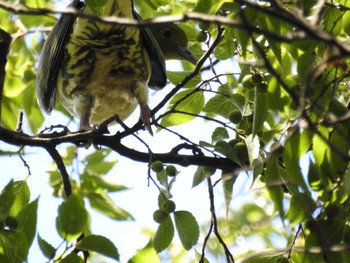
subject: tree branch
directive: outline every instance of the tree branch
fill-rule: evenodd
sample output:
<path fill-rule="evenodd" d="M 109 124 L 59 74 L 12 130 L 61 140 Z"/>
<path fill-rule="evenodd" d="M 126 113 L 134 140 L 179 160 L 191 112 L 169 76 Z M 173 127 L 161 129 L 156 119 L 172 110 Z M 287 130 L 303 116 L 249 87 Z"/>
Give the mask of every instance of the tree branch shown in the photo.
<path fill-rule="evenodd" d="M 123 156 L 136 161 L 147 163 L 149 162 L 149 152 L 141 152 L 127 147 L 121 143 L 123 133 L 117 133 L 114 135 L 110 136 L 99 134 L 95 131 L 91 131 L 72 133 L 67 132 L 55 133 L 55 137 L 50 134 L 29 135 L 12 131 L 3 127 L 0 127 L 0 140 L 12 145 L 22 146 L 23 145 L 34 147 L 40 147 L 44 148 L 49 152 L 51 156 L 54 154 L 52 147 L 64 143 L 68 143 L 79 144 L 84 141 L 90 140 L 95 144 L 107 147 Z M 171 151 L 167 153 L 153 153 L 153 159 L 159 160 L 165 163 L 171 163 L 186 166 L 192 165 L 201 166 L 215 167 L 219 169 L 238 169 L 239 165 L 227 158 L 180 154 Z M 58 159 L 54 159 L 55 161 L 59 160 Z"/>

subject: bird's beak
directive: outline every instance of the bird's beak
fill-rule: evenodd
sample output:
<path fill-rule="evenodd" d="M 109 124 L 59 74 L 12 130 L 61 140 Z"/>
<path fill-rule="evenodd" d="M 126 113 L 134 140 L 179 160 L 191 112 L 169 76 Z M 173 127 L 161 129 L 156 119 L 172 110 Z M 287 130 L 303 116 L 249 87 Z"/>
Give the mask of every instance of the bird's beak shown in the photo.
<path fill-rule="evenodd" d="M 197 57 L 193 54 L 189 48 L 184 46 L 177 46 L 177 54 L 184 59 L 195 65 L 196 65 L 197 61 L 198 61 Z"/>

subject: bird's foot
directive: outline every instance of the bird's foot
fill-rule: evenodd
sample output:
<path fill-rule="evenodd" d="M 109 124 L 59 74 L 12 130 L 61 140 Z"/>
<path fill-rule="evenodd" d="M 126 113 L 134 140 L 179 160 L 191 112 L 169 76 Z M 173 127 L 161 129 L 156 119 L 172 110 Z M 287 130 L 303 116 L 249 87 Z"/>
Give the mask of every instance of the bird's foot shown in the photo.
<path fill-rule="evenodd" d="M 153 132 L 151 126 L 151 111 L 148 105 L 147 104 L 143 104 L 141 105 L 140 106 L 140 118 L 143 122 L 147 131 L 153 136 Z M 153 120 L 153 117 L 152 118 Z"/>

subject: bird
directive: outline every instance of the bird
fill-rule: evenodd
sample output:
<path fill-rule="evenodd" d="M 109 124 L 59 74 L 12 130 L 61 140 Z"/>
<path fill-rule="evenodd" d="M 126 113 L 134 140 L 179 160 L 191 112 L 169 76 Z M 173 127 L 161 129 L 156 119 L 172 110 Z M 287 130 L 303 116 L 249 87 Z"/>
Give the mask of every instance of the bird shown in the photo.
<path fill-rule="evenodd" d="M 128 118 L 139 104 L 140 110 L 140 118 L 151 135 L 150 122 L 151 113 L 148 103 L 148 87 L 158 90 L 164 87 L 167 83 L 165 59 L 181 59 L 196 64 L 197 58 L 188 47 L 188 40 L 184 31 L 176 23 L 167 23 L 146 27 L 135 27 L 102 22 L 89 18 L 62 14 L 58 20 L 44 43 L 39 60 L 36 81 L 37 100 L 41 110 L 49 114 L 54 110 L 57 96 L 61 103 L 70 114 L 79 118 L 79 130 L 89 130 L 92 126 L 99 125 L 108 119 L 117 115 L 121 122 Z M 142 20 L 134 8 L 132 0 L 108 0 L 101 15 L 108 16 L 127 17 Z M 81 1 L 73 1 L 68 7 L 74 8 L 86 14 L 93 14 L 93 10 L 88 5 Z"/>

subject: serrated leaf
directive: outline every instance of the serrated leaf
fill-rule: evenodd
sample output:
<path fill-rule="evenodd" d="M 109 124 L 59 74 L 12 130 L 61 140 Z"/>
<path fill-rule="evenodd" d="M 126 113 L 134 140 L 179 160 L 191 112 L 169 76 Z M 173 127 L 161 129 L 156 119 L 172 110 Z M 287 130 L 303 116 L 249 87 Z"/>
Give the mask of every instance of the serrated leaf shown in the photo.
<path fill-rule="evenodd" d="M 40 237 L 42 236 L 38 235 L 38 242 L 40 249 L 45 257 L 49 259 L 52 259 L 54 256 L 56 252 L 55 248 L 45 240 Z"/>
<path fill-rule="evenodd" d="M 68 255 L 59 261 L 61 262 L 59 263 L 84 263 L 83 259 L 80 257 L 75 253 L 72 253 Z"/>
<path fill-rule="evenodd" d="M 185 90 L 176 94 L 172 99 L 168 108 L 172 109 L 175 105 L 175 110 L 184 113 L 173 113 L 169 114 L 162 118 L 161 123 L 162 126 L 166 127 L 183 124 L 192 120 L 196 117 L 194 116 L 198 114 L 202 111 L 204 104 L 204 96 L 202 92 L 197 92 L 193 93 L 193 90 Z"/>
<path fill-rule="evenodd" d="M 119 261 L 119 254 L 117 249 L 113 243 L 110 240 L 103 236 L 97 235 L 90 235 L 81 240 L 77 245 L 77 248 L 84 250 L 94 251 L 95 252 L 114 259 Z"/>
<path fill-rule="evenodd" d="M 219 141 L 221 141 L 225 139 L 229 138 L 229 135 L 226 129 L 227 128 L 221 127 L 217 127 L 212 134 L 212 143 L 214 144 Z"/>
<path fill-rule="evenodd" d="M 152 245 L 151 239 L 146 246 L 140 250 L 136 252 L 136 254 L 127 262 L 130 263 L 143 263 L 147 262 L 152 263 L 161 263 L 160 257 L 159 257 L 154 248 Z"/>
<path fill-rule="evenodd" d="M 96 175 L 100 175 L 107 174 L 114 166 L 116 162 L 117 161 L 105 161 L 106 158 L 111 151 L 110 149 L 102 149 L 104 150 L 97 151 L 85 157 L 84 162 L 86 162 L 84 172 Z"/>
<path fill-rule="evenodd" d="M 199 236 L 199 227 L 197 222 L 195 218 L 190 212 L 186 211 L 176 211 L 175 213 L 174 211 L 175 224 L 180 240 L 184 248 L 187 250 L 191 249 L 195 244 L 197 244 Z"/>
<path fill-rule="evenodd" d="M 221 95 L 217 95 L 213 97 L 204 105 L 203 112 L 214 114 L 212 113 L 217 114 L 226 118 L 228 118 L 229 114 L 233 110 L 237 108 L 233 103 L 229 97 Z"/>
<path fill-rule="evenodd" d="M 230 172 L 224 171 L 222 173 L 222 181 L 224 194 L 226 207 L 226 213 L 228 213 L 231 200 L 233 191 L 233 186 L 238 176 L 234 169 L 233 171 L 228 171 Z"/>
<path fill-rule="evenodd" d="M 131 215 L 126 211 L 119 207 L 117 207 L 113 201 L 107 194 L 103 193 L 89 193 L 87 197 L 90 203 L 90 206 L 96 210 L 101 212 L 108 216 L 109 217 L 116 220 L 128 220 L 133 219 Z"/>
<path fill-rule="evenodd" d="M 109 192 L 113 192 L 122 191 L 128 189 L 127 187 L 119 184 L 114 183 L 104 180 L 102 176 L 97 175 L 87 174 L 83 174 L 81 175 L 82 183 L 83 187 L 87 189 L 88 191 L 92 191 L 94 192 L 98 189 L 102 189 L 107 191 Z"/>
<path fill-rule="evenodd" d="M 173 238 L 174 234 L 174 228 L 173 223 L 169 215 L 166 220 L 163 223 L 159 224 L 158 228 L 155 235 L 152 240 L 152 243 L 154 248 L 158 253 L 162 251 L 169 246 Z"/>
<path fill-rule="evenodd" d="M 1 193 L 0 196 L 0 220 L 3 221 L 5 220 L 9 213 L 11 207 L 15 200 L 15 195 L 13 191 L 14 183 L 12 179 L 4 188 Z"/>
<path fill-rule="evenodd" d="M 12 190 L 15 196 L 15 199 L 11 207 L 9 214 L 13 216 L 15 216 L 29 203 L 30 197 L 30 190 L 26 181 L 17 181 L 13 183 L 13 188 Z"/>
<path fill-rule="evenodd" d="M 289 209 L 287 213 L 287 218 L 292 225 L 294 225 L 298 224 L 302 222 L 306 219 L 309 218 L 317 207 L 313 199 L 309 196 L 303 193 L 297 193 L 292 196 Z"/>
<path fill-rule="evenodd" d="M 2 254 L 4 254 L 8 259 L 9 260 L 5 262 L 14 262 L 18 263 L 26 261 L 26 259 L 28 255 L 30 245 L 28 243 L 25 235 L 20 231 L 8 231 L 2 230 L 0 236 L 0 243 L 2 246 Z"/>
<path fill-rule="evenodd" d="M 57 230 L 61 237 L 68 241 L 71 241 L 77 238 L 85 229 L 87 225 L 88 219 L 88 215 L 82 201 L 79 197 L 73 194 L 59 206 L 58 211 L 58 215 L 56 219 L 56 226 Z"/>
<path fill-rule="evenodd" d="M 198 166 L 193 178 L 192 187 L 193 188 L 200 184 L 203 181 L 210 176 L 210 174 L 207 169 L 206 167 L 200 166 Z"/>
<path fill-rule="evenodd" d="M 97 164 L 101 162 L 110 154 L 111 150 L 109 149 L 102 149 L 98 151 L 96 151 L 88 155 L 84 158 L 84 162 L 86 162 L 91 165 L 93 164 Z"/>
<path fill-rule="evenodd" d="M 258 178 L 257 177 L 263 170 L 263 161 L 261 156 L 260 155 L 260 144 L 259 139 L 258 137 L 251 134 L 244 138 L 248 151 L 249 159 L 250 163 L 253 173 L 254 178 Z"/>
<path fill-rule="evenodd" d="M 16 218 L 18 222 L 18 226 L 17 230 L 22 231 L 26 237 L 28 245 L 31 245 L 35 237 L 37 221 L 38 200 L 40 200 L 37 198 L 22 209 L 18 214 Z"/>
<path fill-rule="evenodd" d="M 248 257 L 244 258 L 242 261 L 242 263 L 263 263 L 261 262 L 268 263 L 277 263 L 279 258 L 281 258 L 284 254 L 284 252 L 277 251 L 272 249 L 266 249 L 256 252 L 250 253 Z"/>

